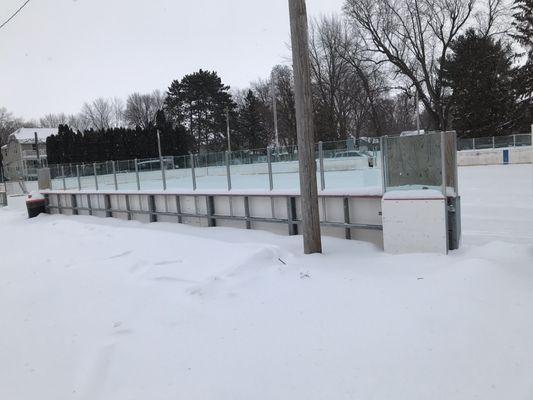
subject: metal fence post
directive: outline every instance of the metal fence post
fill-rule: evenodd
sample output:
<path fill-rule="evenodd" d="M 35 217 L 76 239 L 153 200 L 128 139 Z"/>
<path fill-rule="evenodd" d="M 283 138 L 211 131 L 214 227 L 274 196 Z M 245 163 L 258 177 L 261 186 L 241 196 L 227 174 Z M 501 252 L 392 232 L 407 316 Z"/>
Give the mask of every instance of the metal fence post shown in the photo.
<path fill-rule="evenodd" d="M 475 138 L 473 138 L 472 141 L 472 149 L 476 150 L 474 149 L 476 149 L 475 142 Z"/>
<path fill-rule="evenodd" d="M 350 215 L 349 198 L 344 198 L 343 200 L 344 216 L 344 220 L 345 224 L 350 224 Z M 352 238 L 351 233 L 351 229 L 350 227 L 346 227 L 345 232 L 345 238 L 349 240 L 353 239 Z"/>
<path fill-rule="evenodd" d="M 81 182 L 80 171 L 79 164 L 76 165 L 76 171 L 78 184 L 78 188 L 81 192 L 82 185 L 81 187 Z"/>
<path fill-rule="evenodd" d="M 138 162 L 137 157 L 134 161 L 134 163 L 136 178 L 137 190 L 139 191 L 141 190 L 140 181 L 138 165 Z"/>
<path fill-rule="evenodd" d="M 385 151 L 387 138 L 386 136 L 382 137 L 381 136 L 379 140 L 380 140 L 380 160 L 381 164 L 382 186 L 382 190 L 383 194 L 385 194 L 387 185 L 386 178 L 386 162 Z"/>
<path fill-rule="evenodd" d="M 166 175 L 164 161 L 165 160 L 161 157 L 160 156 L 160 161 L 162 177 L 163 186 L 163 190 L 167 190 Z"/>
<path fill-rule="evenodd" d="M 63 189 L 64 190 L 66 190 L 66 181 L 64 165 L 61 166 L 62 173 Z"/>
<path fill-rule="evenodd" d="M 93 163 L 93 170 L 95 182 L 95 186 L 96 190 L 99 190 L 98 181 L 96 165 L 96 163 Z"/>
<path fill-rule="evenodd" d="M 495 138 L 493 135 L 492 140 L 492 147 L 494 150 L 495 146 Z"/>
<path fill-rule="evenodd" d="M 226 163 L 227 181 L 227 185 L 228 191 L 231 191 L 232 189 L 231 172 L 230 161 L 230 153 L 231 152 L 227 151 L 225 153 L 225 157 L 226 159 L 225 161 Z"/>
<path fill-rule="evenodd" d="M 513 147 L 516 147 L 516 135 L 513 135 Z"/>
<path fill-rule="evenodd" d="M 193 186 L 193 190 L 196 190 L 197 186 L 196 182 L 195 167 L 195 162 L 194 155 L 192 154 L 190 154 L 191 169 L 192 181 Z"/>
<path fill-rule="evenodd" d="M 114 180 L 114 182 L 115 190 L 118 191 L 118 185 L 116 169 L 116 161 L 112 161 L 112 169 Z"/>
<path fill-rule="evenodd" d="M 323 148 L 323 142 L 319 141 L 318 145 L 319 153 L 319 167 L 320 173 L 321 191 L 325 191 L 325 180 L 324 167 Z"/>
<path fill-rule="evenodd" d="M 443 196 L 447 197 L 447 189 L 446 191 L 447 186 L 446 165 L 446 154 L 445 147 L 446 141 L 445 132 L 441 132 L 441 166 L 442 188 L 442 192 Z"/>
<path fill-rule="evenodd" d="M 273 182 L 272 163 L 272 151 L 270 147 L 268 148 L 267 149 L 267 158 L 268 168 L 269 184 L 269 188 L 271 192 L 273 189 Z"/>

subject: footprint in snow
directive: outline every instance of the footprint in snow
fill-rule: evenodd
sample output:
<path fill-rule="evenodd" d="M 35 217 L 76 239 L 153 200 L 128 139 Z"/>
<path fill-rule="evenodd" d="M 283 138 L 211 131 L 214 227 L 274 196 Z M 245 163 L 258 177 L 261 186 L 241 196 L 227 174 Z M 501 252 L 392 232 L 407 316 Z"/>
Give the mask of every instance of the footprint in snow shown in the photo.
<path fill-rule="evenodd" d="M 178 259 L 176 260 L 162 261 L 154 263 L 153 265 L 156 266 L 162 266 L 175 264 L 179 264 L 183 262 L 181 259 Z"/>
<path fill-rule="evenodd" d="M 112 256 L 108 258 L 109 260 L 114 259 L 120 258 L 128 255 L 134 252 L 131 250 L 129 251 L 127 251 L 123 253 L 121 253 L 117 255 Z"/>

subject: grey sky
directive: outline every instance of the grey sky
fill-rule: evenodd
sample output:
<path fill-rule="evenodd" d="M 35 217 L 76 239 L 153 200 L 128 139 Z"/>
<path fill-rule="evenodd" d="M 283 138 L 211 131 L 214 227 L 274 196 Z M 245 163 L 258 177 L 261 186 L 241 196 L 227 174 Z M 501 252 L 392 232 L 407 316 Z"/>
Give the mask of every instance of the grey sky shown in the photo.
<path fill-rule="evenodd" d="M 288 0 L 32 0 L 17 18 L 0 31 L 0 104 L 18 116 L 26 118 L 38 118 L 46 113 L 77 113 L 83 102 L 98 97 L 125 97 L 133 91 L 147 92 L 156 89 L 165 90 L 172 80 L 200 68 L 217 70 L 226 84 L 241 88 L 260 77 L 265 78 L 274 64 L 284 62 L 289 54 L 286 44 L 289 40 Z M 340 12 L 344 0 L 307 0 L 309 17 Z M 0 0 L 0 19 L 4 20 L 22 4 L 23 0 Z"/>

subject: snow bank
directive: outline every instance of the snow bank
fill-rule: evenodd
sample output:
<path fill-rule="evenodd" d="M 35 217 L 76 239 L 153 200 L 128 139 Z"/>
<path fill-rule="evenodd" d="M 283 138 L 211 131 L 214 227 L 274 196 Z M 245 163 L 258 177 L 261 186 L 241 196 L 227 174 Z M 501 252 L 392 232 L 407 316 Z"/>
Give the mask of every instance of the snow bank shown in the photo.
<path fill-rule="evenodd" d="M 223 228 L 199 229 L 191 226 L 159 223 L 148 225 L 111 219 L 43 215 L 31 220 L 25 219 L 24 198 L 11 198 L 9 207 L 0 211 L 0 293 L 0 399 L 189 399 L 388 399 L 485 400 L 530 399 L 533 393 L 531 374 L 533 367 L 533 269 L 533 241 L 523 242 L 527 233 L 515 220 L 533 221 L 531 185 L 524 180 L 533 176 L 522 167 L 517 169 L 483 168 L 460 171 L 464 208 L 465 246 L 449 256 L 427 255 L 390 256 L 366 243 L 325 238 L 325 254 L 306 257 L 301 254 L 301 238 Z M 501 225 L 499 233 L 514 226 L 518 233 L 507 232 L 505 239 L 487 236 L 492 225 Z"/>

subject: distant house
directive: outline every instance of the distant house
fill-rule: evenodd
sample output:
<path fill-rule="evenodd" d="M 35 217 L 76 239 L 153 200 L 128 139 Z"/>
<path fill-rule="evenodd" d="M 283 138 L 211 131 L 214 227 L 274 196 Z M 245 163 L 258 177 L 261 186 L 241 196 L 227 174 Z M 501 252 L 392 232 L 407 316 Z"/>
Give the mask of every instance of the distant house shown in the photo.
<path fill-rule="evenodd" d="M 58 129 L 40 128 L 21 128 L 9 135 L 7 144 L 1 147 L 2 161 L 5 175 L 8 180 L 16 180 L 20 179 L 27 180 L 37 180 L 37 168 L 47 165 L 46 140 L 49 136 L 58 134 Z M 36 145 L 35 134 L 37 134 L 37 143 Z"/>

